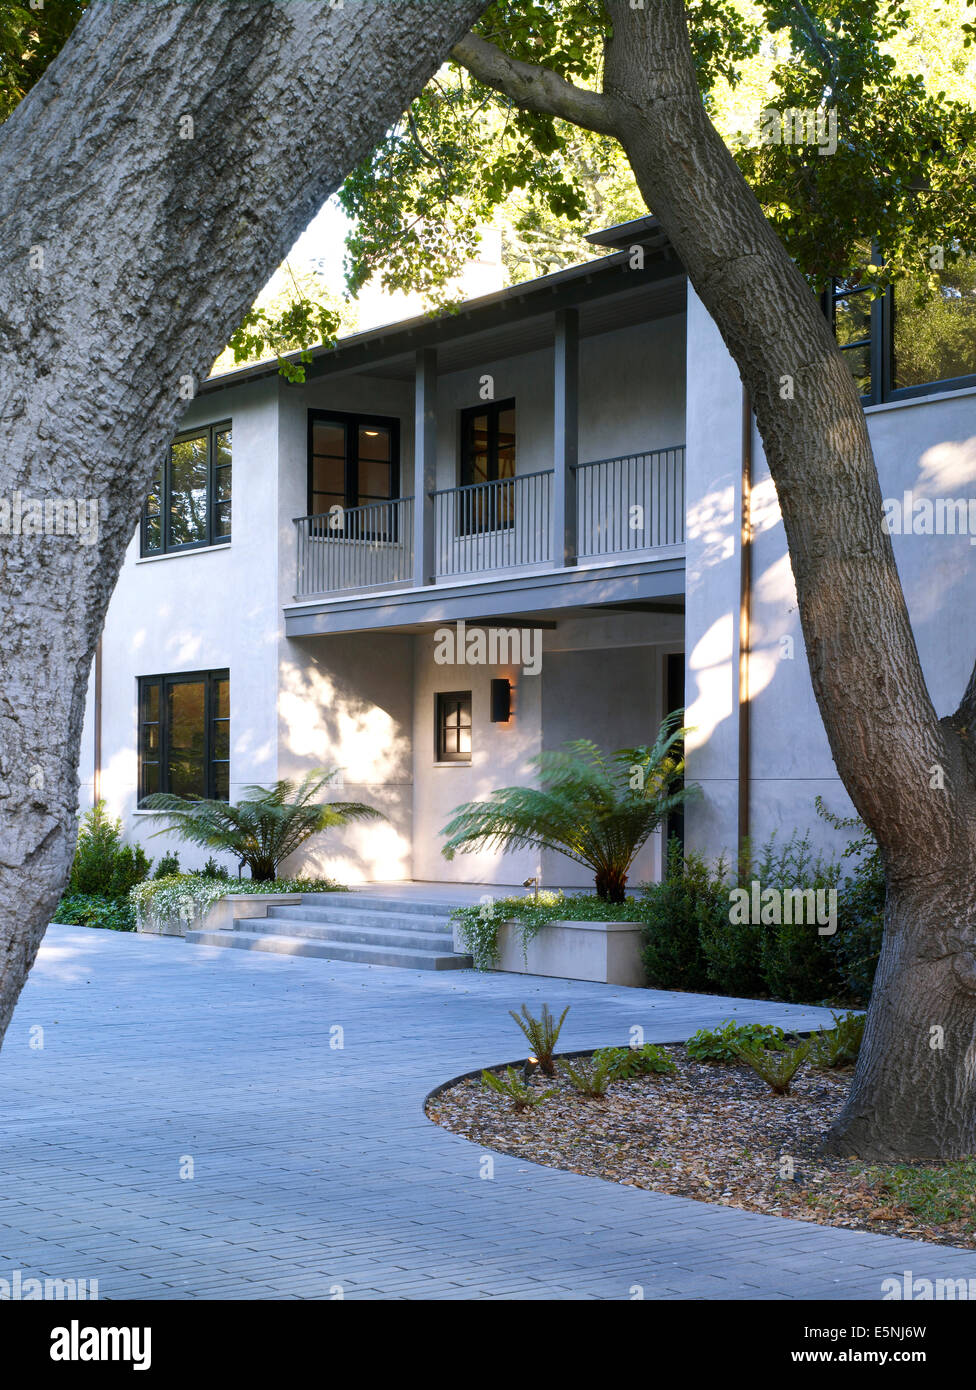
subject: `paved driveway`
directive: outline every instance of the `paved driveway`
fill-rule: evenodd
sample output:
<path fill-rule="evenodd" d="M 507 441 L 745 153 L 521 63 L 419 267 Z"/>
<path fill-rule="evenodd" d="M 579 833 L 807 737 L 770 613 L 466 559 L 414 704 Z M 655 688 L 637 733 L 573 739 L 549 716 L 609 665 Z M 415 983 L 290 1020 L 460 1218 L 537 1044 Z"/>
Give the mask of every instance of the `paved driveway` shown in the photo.
<path fill-rule="evenodd" d="M 492 1178 L 483 1177 L 485 1151 L 432 1125 L 422 1113 L 423 1096 L 438 1082 L 478 1066 L 519 1056 L 521 1037 L 506 1012 L 522 1002 L 572 1005 L 561 1043 L 569 1049 L 626 1041 L 631 1024 L 642 1024 L 648 1040 L 675 1040 L 730 1014 L 803 1027 L 826 1017 L 819 1010 L 520 977 L 424 973 L 189 947 L 182 941 L 57 926 L 51 928 L 0 1055 L 0 1277 L 98 1278 L 100 1296 L 111 1298 L 381 1298 L 632 1298 L 639 1287 L 646 1298 L 878 1298 L 883 1276 L 976 1277 L 976 1253 L 798 1223 L 631 1189 L 494 1155 Z"/>

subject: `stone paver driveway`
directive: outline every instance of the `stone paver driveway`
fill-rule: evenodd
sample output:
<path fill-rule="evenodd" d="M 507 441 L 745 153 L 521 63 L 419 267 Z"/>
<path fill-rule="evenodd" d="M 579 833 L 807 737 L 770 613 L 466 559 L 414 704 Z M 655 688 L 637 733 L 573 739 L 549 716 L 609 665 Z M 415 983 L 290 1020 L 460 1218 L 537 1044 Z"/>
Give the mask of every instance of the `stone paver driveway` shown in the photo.
<path fill-rule="evenodd" d="M 423 1097 L 438 1082 L 478 1066 L 518 1057 L 521 1037 L 506 1012 L 523 1002 L 573 1005 L 561 1040 L 566 1049 L 626 1042 L 631 1024 L 642 1024 L 648 1040 L 677 1040 L 730 1014 L 801 1026 L 821 1022 L 823 1011 L 521 977 L 422 973 L 189 947 L 181 941 L 52 926 L 0 1056 L 0 1277 L 98 1278 L 101 1297 L 120 1298 L 459 1298 L 653 1298 L 879 1298 L 882 1277 L 911 1270 L 915 1277 L 976 1277 L 976 1253 L 792 1222 L 635 1190 L 494 1155 L 492 1177 L 485 1177 L 485 1152 L 429 1123 L 422 1110 Z"/>

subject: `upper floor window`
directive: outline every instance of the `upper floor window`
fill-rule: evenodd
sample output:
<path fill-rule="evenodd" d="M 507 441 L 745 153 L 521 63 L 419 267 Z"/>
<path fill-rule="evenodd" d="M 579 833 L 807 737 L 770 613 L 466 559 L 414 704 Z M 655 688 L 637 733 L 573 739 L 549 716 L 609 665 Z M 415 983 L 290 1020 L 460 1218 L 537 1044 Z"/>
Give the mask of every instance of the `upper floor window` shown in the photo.
<path fill-rule="evenodd" d="M 139 800 L 160 791 L 195 799 L 229 800 L 229 671 L 216 671 L 142 677 L 139 682 Z"/>
<path fill-rule="evenodd" d="M 920 393 L 932 383 L 938 383 L 943 390 L 976 383 L 976 258 L 968 257 L 933 273 L 935 285 L 921 279 L 907 279 L 895 285 L 891 298 L 891 341 L 890 374 L 892 392 Z"/>
<path fill-rule="evenodd" d="M 166 458 L 157 469 L 143 513 L 141 531 L 141 554 L 149 555 L 230 542 L 231 534 L 232 434 L 230 421 L 182 432 L 175 439 Z"/>
<path fill-rule="evenodd" d="M 976 259 L 967 257 L 928 276 L 921 274 L 907 277 L 873 299 L 867 288 L 839 280 L 825 297 L 825 310 L 866 405 L 976 386 Z"/>
<path fill-rule="evenodd" d="M 399 496 L 399 420 L 395 418 L 314 410 L 309 412 L 308 477 L 308 509 L 310 515 L 321 515 L 339 508 L 343 511 L 377 502 L 387 502 Z"/>
<path fill-rule="evenodd" d="M 455 524 L 458 535 L 502 529 L 514 525 L 515 489 L 512 481 L 516 471 L 515 400 L 509 399 L 466 409 L 461 412 L 460 461 L 460 482 L 462 487 L 501 483 L 499 487 L 479 486 L 477 491 L 457 496 Z"/>
<path fill-rule="evenodd" d="M 515 477 L 515 401 L 510 399 L 465 409 L 461 414 L 460 483 L 465 486 Z"/>

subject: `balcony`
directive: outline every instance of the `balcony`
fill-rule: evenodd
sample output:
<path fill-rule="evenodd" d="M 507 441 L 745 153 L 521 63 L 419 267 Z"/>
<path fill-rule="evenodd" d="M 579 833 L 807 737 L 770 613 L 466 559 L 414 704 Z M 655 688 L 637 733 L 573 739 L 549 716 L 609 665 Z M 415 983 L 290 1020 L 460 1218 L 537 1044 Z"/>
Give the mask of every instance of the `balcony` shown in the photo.
<path fill-rule="evenodd" d="M 569 466 L 571 484 L 563 501 L 571 521 L 567 529 L 576 546 L 560 546 L 554 469 L 430 493 L 433 584 L 446 585 L 485 574 L 530 573 L 556 569 L 553 558 L 560 548 L 573 550 L 564 563 L 587 565 L 637 558 L 684 541 L 684 445 Z M 410 497 L 296 519 L 298 563 L 296 601 L 417 586 L 414 499 Z"/>

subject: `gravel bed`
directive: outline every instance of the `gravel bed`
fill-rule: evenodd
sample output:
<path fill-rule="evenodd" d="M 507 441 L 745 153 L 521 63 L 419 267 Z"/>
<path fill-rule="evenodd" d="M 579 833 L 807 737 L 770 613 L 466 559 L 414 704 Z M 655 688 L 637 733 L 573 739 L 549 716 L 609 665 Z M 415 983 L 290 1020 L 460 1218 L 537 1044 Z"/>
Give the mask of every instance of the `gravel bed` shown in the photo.
<path fill-rule="evenodd" d="M 508 1099 L 485 1089 L 477 1078 L 464 1080 L 435 1095 L 426 1106 L 430 1120 L 482 1146 L 545 1165 L 628 1185 L 744 1209 L 819 1223 L 976 1248 L 976 1214 L 937 1226 L 921 1224 L 919 1216 L 892 1203 L 864 1163 L 824 1155 L 820 1150 L 826 1131 L 843 1104 L 850 1082 L 850 1072 L 801 1070 L 788 1097 L 776 1096 L 748 1066 L 698 1063 L 688 1059 L 683 1045 L 664 1048 L 678 1065 L 676 1074 L 638 1077 L 612 1084 L 603 1100 L 581 1098 L 561 1074 L 554 1079 L 535 1074 L 529 1085 L 537 1091 L 555 1088 L 557 1094 L 537 1106 L 517 1113 Z"/>

